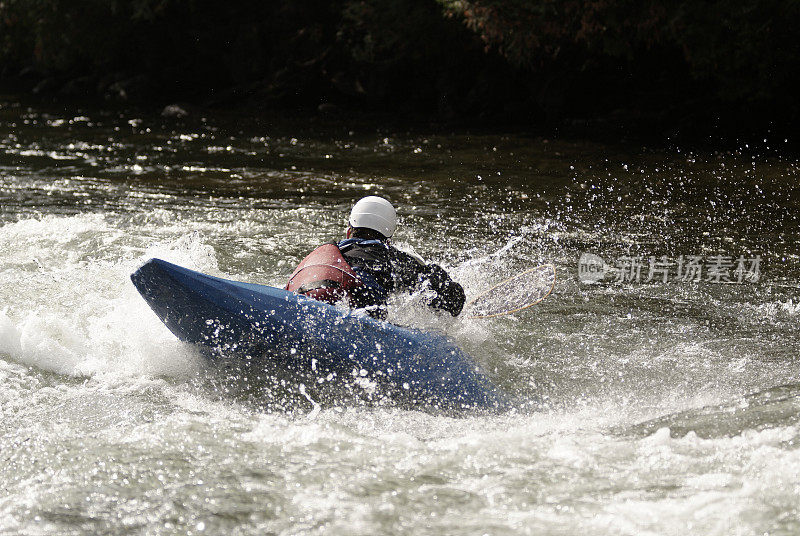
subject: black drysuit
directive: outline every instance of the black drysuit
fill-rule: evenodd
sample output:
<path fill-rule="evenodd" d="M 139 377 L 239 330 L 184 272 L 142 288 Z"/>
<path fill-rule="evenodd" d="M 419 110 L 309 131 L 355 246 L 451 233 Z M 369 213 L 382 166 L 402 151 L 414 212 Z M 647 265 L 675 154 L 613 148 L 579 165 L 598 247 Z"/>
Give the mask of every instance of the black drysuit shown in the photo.
<path fill-rule="evenodd" d="M 451 279 L 441 267 L 435 264 L 425 264 L 413 256 L 399 250 L 381 241 L 356 238 L 351 238 L 338 243 L 338 247 L 348 263 L 359 276 L 364 284 L 351 292 L 351 307 L 376 307 L 374 316 L 385 317 L 386 301 L 391 293 L 424 288 L 432 291 L 436 294 L 427 302 L 430 307 L 446 311 L 456 317 L 461 311 L 465 300 L 463 288 Z"/>

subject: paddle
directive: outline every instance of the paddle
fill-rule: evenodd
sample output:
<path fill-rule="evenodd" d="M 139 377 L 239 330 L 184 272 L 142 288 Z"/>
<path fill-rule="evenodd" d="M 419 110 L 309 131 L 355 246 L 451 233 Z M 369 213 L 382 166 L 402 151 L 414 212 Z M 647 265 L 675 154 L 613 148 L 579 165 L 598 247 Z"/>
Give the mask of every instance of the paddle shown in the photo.
<path fill-rule="evenodd" d="M 528 308 L 540 302 L 550 294 L 554 287 L 556 275 L 554 265 L 546 264 L 528 270 L 503 281 L 493 286 L 480 294 L 465 305 L 464 310 L 469 318 L 487 318 L 511 314 Z"/>

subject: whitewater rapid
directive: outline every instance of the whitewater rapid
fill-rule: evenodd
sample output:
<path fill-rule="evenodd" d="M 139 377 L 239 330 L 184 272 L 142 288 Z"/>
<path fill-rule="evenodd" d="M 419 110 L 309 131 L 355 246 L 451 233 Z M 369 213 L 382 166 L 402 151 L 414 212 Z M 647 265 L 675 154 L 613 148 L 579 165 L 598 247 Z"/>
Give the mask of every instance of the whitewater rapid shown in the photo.
<path fill-rule="evenodd" d="M 159 118 L 99 114 L 90 122 L 6 107 L 0 135 L 0 511 L 1 534 L 185 533 L 286 534 L 796 534 L 800 528 L 800 383 L 797 256 L 791 253 L 794 193 L 752 199 L 724 188 L 744 179 L 729 170 L 742 162 L 738 155 L 709 155 L 699 170 L 680 151 L 596 157 L 598 146 L 555 145 L 523 136 L 424 136 L 334 133 L 255 134 L 263 125 L 177 124 L 156 128 Z M 495 415 L 453 415 L 394 407 L 393 402 L 317 404 L 291 385 L 278 400 L 255 381 L 222 379 L 192 348 L 177 341 L 140 298 L 128 277 L 151 256 L 232 280 L 281 285 L 294 265 L 315 245 L 339 236 L 349 202 L 367 192 L 383 193 L 398 201 L 402 219 L 397 243 L 445 266 L 471 296 L 530 265 L 555 262 L 558 277 L 553 295 L 526 314 L 487 320 L 449 319 L 422 310 L 412 296 L 394 302 L 393 321 L 446 332 L 478 361 L 504 390 L 532 401 L 521 410 Z M 758 250 L 765 257 L 764 280 L 758 284 L 582 285 L 577 278 L 576 259 L 587 249 L 609 257 L 625 247 L 689 253 L 727 247 L 732 255 Z M 773 220 L 743 222 L 704 208 L 719 226 L 686 224 L 698 208 L 697 193 L 753 214 L 771 213 Z M 777 192 L 796 179 L 796 163 L 763 159 L 773 169 L 758 188 Z M 35 124 L 21 129 L 23 115 Z"/>

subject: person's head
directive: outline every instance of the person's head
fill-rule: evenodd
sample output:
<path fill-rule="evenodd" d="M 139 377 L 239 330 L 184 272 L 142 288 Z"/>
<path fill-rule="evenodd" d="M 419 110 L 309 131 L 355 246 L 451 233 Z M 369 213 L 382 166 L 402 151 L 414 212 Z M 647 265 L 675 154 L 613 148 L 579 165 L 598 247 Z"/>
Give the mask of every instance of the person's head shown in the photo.
<path fill-rule="evenodd" d="M 389 201 L 381 197 L 369 196 L 361 199 L 354 206 L 350 214 L 347 234 L 348 238 L 361 238 L 383 240 L 390 239 L 396 229 L 396 211 Z"/>

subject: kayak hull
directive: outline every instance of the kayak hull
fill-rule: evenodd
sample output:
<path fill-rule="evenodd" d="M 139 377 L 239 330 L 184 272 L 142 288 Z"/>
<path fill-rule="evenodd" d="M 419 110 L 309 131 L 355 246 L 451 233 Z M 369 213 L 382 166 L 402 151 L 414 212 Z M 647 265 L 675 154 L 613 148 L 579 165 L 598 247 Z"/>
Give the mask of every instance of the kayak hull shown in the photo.
<path fill-rule="evenodd" d="M 324 370 L 326 374 L 363 377 L 386 384 L 403 398 L 422 404 L 450 408 L 506 408 L 507 400 L 469 356 L 445 336 L 401 327 L 354 312 L 345 310 L 274 287 L 238 282 L 210 276 L 157 259 L 151 259 L 131 276 L 133 283 L 156 314 L 179 339 L 200 346 L 211 359 L 263 365 L 311 375 Z"/>

